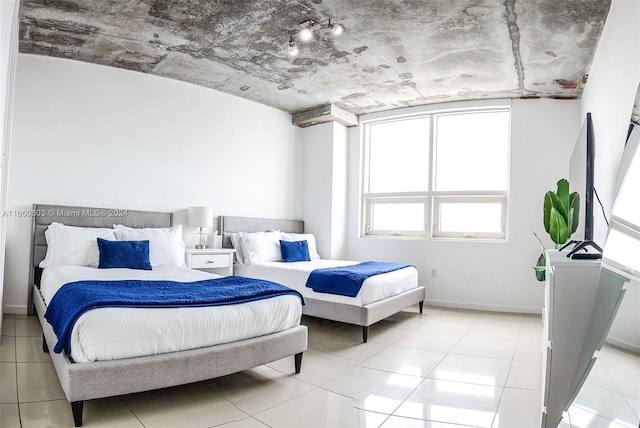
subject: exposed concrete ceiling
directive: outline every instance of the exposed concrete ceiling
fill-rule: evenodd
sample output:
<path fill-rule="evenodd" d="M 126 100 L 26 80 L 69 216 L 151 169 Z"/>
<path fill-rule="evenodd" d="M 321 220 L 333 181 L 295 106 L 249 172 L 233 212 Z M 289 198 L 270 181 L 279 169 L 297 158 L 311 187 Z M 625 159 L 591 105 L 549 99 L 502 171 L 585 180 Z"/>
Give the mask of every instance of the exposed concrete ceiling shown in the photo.
<path fill-rule="evenodd" d="M 190 82 L 272 106 L 293 114 L 332 104 L 355 115 L 401 107 L 447 101 L 492 98 L 580 98 L 611 0 L 255 0 L 22 0 L 20 12 L 20 52 L 65 58 L 127 69 Z M 312 42 L 300 46 L 299 56 L 291 57 L 287 51 L 287 42 L 304 20 L 322 21 L 329 18 L 344 25 L 347 32 L 336 38 L 327 31 L 320 31 Z"/>

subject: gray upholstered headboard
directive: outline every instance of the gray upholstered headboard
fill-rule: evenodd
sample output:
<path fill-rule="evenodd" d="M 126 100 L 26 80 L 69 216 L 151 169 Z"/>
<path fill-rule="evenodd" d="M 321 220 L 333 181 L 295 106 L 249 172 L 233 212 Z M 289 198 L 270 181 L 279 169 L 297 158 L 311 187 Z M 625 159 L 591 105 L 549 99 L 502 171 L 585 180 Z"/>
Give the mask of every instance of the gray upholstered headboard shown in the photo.
<path fill-rule="evenodd" d="M 135 228 L 152 227 L 170 227 L 172 222 L 172 213 L 139 211 L 123 209 L 119 209 L 84 207 L 38 204 L 33 204 L 30 276 L 30 286 L 40 282 L 41 270 L 38 266 L 46 255 L 47 247 L 45 236 L 46 229 L 52 222 L 56 222 L 71 226 L 86 227 L 104 227 L 111 228 L 115 223 Z M 32 293 L 29 291 L 29 311 L 32 306 Z"/>
<path fill-rule="evenodd" d="M 304 233 L 304 220 L 298 220 L 269 219 L 261 218 L 245 217 L 231 216 L 219 216 L 219 223 L 218 228 L 222 235 L 222 248 L 232 248 L 230 234 L 238 232 L 260 232 L 272 230 L 278 230 L 283 232 Z"/>

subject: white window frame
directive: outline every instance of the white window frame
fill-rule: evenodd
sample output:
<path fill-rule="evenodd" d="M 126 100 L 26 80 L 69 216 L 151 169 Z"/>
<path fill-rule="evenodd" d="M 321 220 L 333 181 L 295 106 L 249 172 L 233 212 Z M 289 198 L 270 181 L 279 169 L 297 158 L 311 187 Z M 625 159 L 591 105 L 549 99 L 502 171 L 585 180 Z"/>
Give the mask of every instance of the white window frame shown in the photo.
<path fill-rule="evenodd" d="M 374 196 L 370 196 L 363 199 L 366 205 L 364 211 L 367 215 L 367 219 L 363 224 L 365 228 L 363 235 L 374 236 L 394 236 L 427 237 L 428 222 L 430 217 L 429 213 L 431 209 L 431 198 L 421 193 L 395 193 L 386 197 L 385 194 L 378 194 Z M 378 230 L 371 229 L 373 211 L 372 206 L 375 204 L 384 204 L 387 203 L 392 204 L 403 203 L 411 203 L 424 204 L 424 213 L 425 223 L 423 231 L 418 231 Z"/>
<path fill-rule="evenodd" d="M 637 241 L 640 241 L 640 225 L 636 225 L 622 218 L 612 215 L 609 225 L 610 227 L 609 234 L 613 231 L 626 236 Z M 615 271 L 616 271 L 626 277 L 631 277 L 636 281 L 640 281 L 640 271 L 636 270 L 617 261 L 607 257 L 606 244 L 603 256 L 603 266 L 606 266 Z"/>
<path fill-rule="evenodd" d="M 509 190 L 501 191 L 434 191 L 435 161 L 435 131 L 434 123 L 436 116 L 443 114 L 500 111 L 507 111 L 511 114 L 510 104 L 501 103 L 497 104 L 464 108 L 424 111 L 417 113 L 392 117 L 374 117 L 369 120 L 360 120 L 363 126 L 361 134 L 362 142 L 361 206 L 360 237 L 384 237 L 397 238 L 401 237 L 433 239 L 497 240 L 503 241 L 508 239 L 508 218 Z M 430 134 L 427 138 L 429 146 L 429 177 L 428 190 L 424 192 L 409 192 L 375 193 L 368 192 L 369 178 L 369 146 L 368 142 L 370 126 L 374 124 L 410 119 L 419 117 L 430 117 L 431 121 Z M 445 202 L 501 203 L 501 230 L 497 233 L 482 233 L 474 231 L 445 233 L 437 230 L 437 220 L 439 216 L 440 203 Z M 385 203 L 423 203 L 425 208 L 425 224 L 422 231 L 383 230 L 375 230 L 371 227 L 373 223 L 372 214 L 374 205 Z M 510 160 L 510 152 L 506 157 Z M 511 143 L 509 140 L 509 152 Z"/>
<path fill-rule="evenodd" d="M 507 209 L 507 192 L 494 192 L 493 195 L 489 192 L 478 192 L 475 196 L 471 192 L 464 195 L 457 196 L 451 193 L 434 195 L 433 200 L 432 233 L 432 237 L 453 238 L 495 239 L 506 239 Z M 444 232 L 439 230 L 440 214 L 440 207 L 442 202 L 451 203 L 497 203 L 501 205 L 500 231 L 495 233 L 471 231 L 457 232 Z"/>

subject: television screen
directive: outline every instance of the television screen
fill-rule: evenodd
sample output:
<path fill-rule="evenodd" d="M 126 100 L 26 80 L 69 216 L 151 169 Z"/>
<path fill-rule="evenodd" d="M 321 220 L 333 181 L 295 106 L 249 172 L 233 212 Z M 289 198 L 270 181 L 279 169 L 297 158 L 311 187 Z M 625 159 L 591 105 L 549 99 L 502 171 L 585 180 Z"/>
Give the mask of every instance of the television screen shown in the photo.
<path fill-rule="evenodd" d="M 587 113 L 576 142 L 570 161 L 569 181 L 571 192 L 577 192 L 580 196 L 580 205 L 579 224 L 577 229 L 570 239 L 577 241 L 575 250 L 579 250 L 583 249 L 589 252 L 588 245 L 592 246 L 601 254 L 601 248 L 593 243 L 593 231 L 594 217 L 593 212 L 594 190 L 594 175 L 595 143 L 593 122 L 591 113 Z"/>
<path fill-rule="evenodd" d="M 570 161 L 569 177 L 570 189 L 571 192 L 577 191 L 580 196 L 580 219 L 578 228 L 571 239 L 580 240 L 585 236 L 585 223 L 584 219 L 585 211 L 585 197 L 587 186 L 587 173 L 586 169 L 587 149 L 587 118 L 583 123 L 572 153 Z M 590 114 L 586 116 L 589 118 Z"/>

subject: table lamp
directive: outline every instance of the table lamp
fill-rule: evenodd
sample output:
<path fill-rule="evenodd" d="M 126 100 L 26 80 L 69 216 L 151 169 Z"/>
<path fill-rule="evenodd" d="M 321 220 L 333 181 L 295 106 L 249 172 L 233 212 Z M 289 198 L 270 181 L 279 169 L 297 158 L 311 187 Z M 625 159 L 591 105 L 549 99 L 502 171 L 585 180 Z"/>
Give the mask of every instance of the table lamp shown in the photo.
<path fill-rule="evenodd" d="M 197 227 L 199 229 L 195 237 L 195 249 L 203 249 L 207 248 L 207 235 L 202 229 L 206 227 L 209 228 L 213 227 L 213 208 L 208 206 L 188 207 L 188 227 Z"/>

